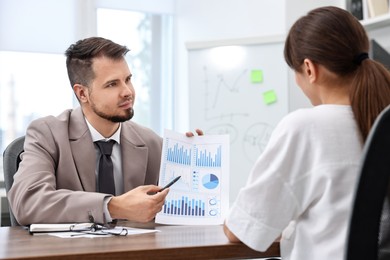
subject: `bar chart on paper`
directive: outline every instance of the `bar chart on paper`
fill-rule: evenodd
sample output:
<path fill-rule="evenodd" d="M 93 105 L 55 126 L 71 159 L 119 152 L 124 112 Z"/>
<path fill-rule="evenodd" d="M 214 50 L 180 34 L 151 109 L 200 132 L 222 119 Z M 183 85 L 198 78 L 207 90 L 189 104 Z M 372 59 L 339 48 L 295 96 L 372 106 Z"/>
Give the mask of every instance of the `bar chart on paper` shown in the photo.
<path fill-rule="evenodd" d="M 216 224 L 222 224 L 229 207 L 229 137 L 226 135 L 195 136 L 190 138 L 172 131 L 165 130 L 162 157 L 161 161 L 159 185 L 164 186 L 178 176 L 182 177 L 172 186 L 161 211 L 156 215 L 156 223 L 169 224 L 189 224 L 193 225 Z"/>

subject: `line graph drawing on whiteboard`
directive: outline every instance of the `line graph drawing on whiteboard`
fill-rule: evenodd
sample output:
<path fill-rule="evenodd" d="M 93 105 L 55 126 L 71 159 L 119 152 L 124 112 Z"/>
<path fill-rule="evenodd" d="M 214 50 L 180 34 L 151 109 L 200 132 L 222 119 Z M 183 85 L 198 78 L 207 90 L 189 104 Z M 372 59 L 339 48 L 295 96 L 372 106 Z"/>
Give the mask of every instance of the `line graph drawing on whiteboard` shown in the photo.
<path fill-rule="evenodd" d="M 250 112 L 245 112 L 239 113 L 236 106 L 227 107 L 226 105 L 221 105 L 227 103 L 228 98 L 239 100 L 239 95 L 243 93 L 245 87 L 248 88 L 248 82 L 246 85 L 244 80 L 249 70 L 245 69 L 228 73 L 224 73 L 216 71 L 214 73 L 213 80 L 210 79 L 210 75 L 213 74 L 205 65 L 203 68 L 204 75 L 205 107 L 205 117 L 206 121 L 223 121 L 223 123 L 212 125 L 207 129 L 207 133 L 220 134 L 230 134 L 230 143 L 233 144 L 240 138 L 243 153 L 249 162 L 254 163 L 258 156 L 262 153 L 272 131 L 273 127 L 271 125 L 262 122 L 254 123 L 246 127 L 244 126 L 235 126 L 233 122 L 239 117 L 250 117 Z M 225 74 L 229 74 L 231 80 L 228 80 Z M 221 104 L 219 103 L 219 99 L 224 99 Z M 234 110 L 235 112 L 229 112 L 229 110 Z"/>
<path fill-rule="evenodd" d="M 219 73 L 213 77 L 213 81 L 209 79 L 209 74 L 207 66 L 204 66 L 203 69 L 204 74 L 205 98 L 205 120 L 210 120 L 230 118 L 230 122 L 236 117 L 246 117 L 250 115 L 246 112 L 231 112 L 224 110 L 220 110 L 221 106 L 220 105 L 219 100 L 223 98 L 238 99 L 239 95 L 242 84 L 240 84 L 248 70 L 246 69 L 240 71 L 236 77 L 231 82 L 227 80 L 225 74 Z"/>

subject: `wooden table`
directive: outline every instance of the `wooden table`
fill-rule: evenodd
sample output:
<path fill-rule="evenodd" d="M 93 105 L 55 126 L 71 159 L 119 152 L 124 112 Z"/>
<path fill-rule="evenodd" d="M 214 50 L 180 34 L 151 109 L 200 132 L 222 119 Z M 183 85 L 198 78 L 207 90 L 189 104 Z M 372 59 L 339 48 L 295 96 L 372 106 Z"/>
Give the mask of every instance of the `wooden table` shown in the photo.
<path fill-rule="evenodd" d="M 255 258 L 276 256 L 280 256 L 279 243 L 275 242 L 266 252 L 258 252 L 251 249 L 241 243 L 230 243 L 224 235 L 222 226 L 174 226 L 156 225 L 152 223 L 145 224 L 123 223 L 119 225 L 131 227 L 154 228 L 160 230 L 161 232 L 129 236 L 122 236 L 87 238 L 62 238 L 46 235 L 33 236 L 29 234 L 27 230 L 20 227 L 0 227 L 0 259 L 75 259 L 79 260 L 90 259 L 191 259 Z"/>

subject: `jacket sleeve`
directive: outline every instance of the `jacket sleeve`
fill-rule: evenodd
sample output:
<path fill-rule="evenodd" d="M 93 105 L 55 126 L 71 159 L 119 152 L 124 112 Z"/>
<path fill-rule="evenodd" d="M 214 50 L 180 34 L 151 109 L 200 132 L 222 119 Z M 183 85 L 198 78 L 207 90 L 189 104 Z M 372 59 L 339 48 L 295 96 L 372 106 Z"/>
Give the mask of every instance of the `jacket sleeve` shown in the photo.
<path fill-rule="evenodd" d="M 104 223 L 103 210 L 103 200 L 106 195 L 94 192 L 88 192 L 84 191 L 79 178 L 71 178 L 68 185 L 72 189 L 58 189 L 56 174 L 61 146 L 57 141 L 53 132 L 53 128 L 49 126 L 50 118 L 34 120 L 27 129 L 24 147 L 24 152 L 21 157 L 22 159 L 18 170 L 14 176 L 14 182 L 9 192 L 8 197 L 12 210 L 18 222 L 22 225 L 28 225 L 34 223 L 55 223 L 78 222 L 89 222 L 93 219 L 95 222 Z"/>

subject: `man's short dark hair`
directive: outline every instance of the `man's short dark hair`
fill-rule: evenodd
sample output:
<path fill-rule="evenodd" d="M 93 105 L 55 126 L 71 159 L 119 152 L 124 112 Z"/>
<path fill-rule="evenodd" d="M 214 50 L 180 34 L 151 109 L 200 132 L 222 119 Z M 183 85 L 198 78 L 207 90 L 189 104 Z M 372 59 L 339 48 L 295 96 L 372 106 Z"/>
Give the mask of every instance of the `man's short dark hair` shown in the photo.
<path fill-rule="evenodd" d="M 122 58 L 126 55 L 129 50 L 126 46 L 123 46 L 113 42 L 113 41 L 100 37 L 92 37 L 77 41 L 76 43 L 71 45 L 65 52 L 66 57 L 66 63 L 68 75 L 72 89 L 75 84 L 80 84 L 86 86 L 93 80 L 95 76 L 92 67 L 92 60 L 97 57 L 107 57 L 116 60 Z"/>

